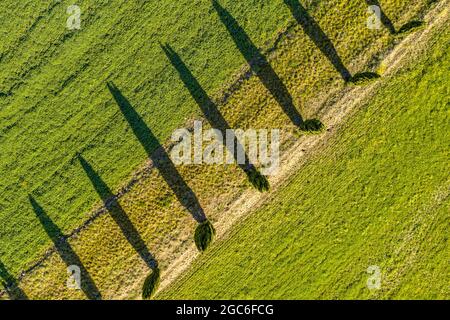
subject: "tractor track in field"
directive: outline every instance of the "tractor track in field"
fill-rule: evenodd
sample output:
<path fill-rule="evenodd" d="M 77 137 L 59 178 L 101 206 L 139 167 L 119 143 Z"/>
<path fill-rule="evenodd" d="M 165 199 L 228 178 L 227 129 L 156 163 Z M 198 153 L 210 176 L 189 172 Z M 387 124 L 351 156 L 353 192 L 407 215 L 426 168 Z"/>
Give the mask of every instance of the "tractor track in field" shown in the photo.
<path fill-rule="evenodd" d="M 272 199 L 280 187 L 287 183 L 294 173 L 307 162 L 311 155 L 321 149 L 332 136 L 336 134 L 338 128 L 344 123 L 346 118 L 360 106 L 367 102 L 376 92 L 381 85 L 380 81 L 365 87 L 346 87 L 338 92 L 331 92 L 325 100 L 320 101 L 317 115 L 328 127 L 327 131 L 320 135 L 309 135 L 303 136 L 292 146 L 283 152 L 284 155 L 281 160 L 282 165 L 277 175 L 270 178 L 271 189 L 269 193 L 262 194 L 252 190 L 246 190 L 238 197 L 226 211 L 219 215 L 219 219 L 214 223 L 216 230 L 216 242 L 225 241 L 231 230 L 233 225 Z M 424 44 L 430 39 L 429 34 L 433 29 L 438 28 L 448 20 L 448 5 L 450 0 L 441 1 L 427 13 L 425 19 L 428 23 L 426 29 L 409 35 L 394 47 L 382 62 L 388 66 L 383 76 L 382 82 L 396 73 L 405 63 L 421 53 L 423 47 L 417 44 Z M 89 218 L 80 226 L 64 237 L 59 240 L 65 242 L 77 236 L 108 211 L 107 204 L 118 200 L 132 190 L 134 186 L 149 177 L 155 167 L 150 160 L 146 160 L 144 164 L 120 190 L 117 194 L 106 201 L 106 206 L 102 206 L 93 212 Z M 195 246 L 191 245 L 188 249 L 169 265 L 167 269 L 163 270 L 159 292 L 173 284 L 192 264 L 199 254 Z M 245 65 L 230 84 L 217 95 L 214 101 L 221 105 L 226 104 L 233 93 L 240 89 L 244 82 L 254 76 L 249 65 Z M 17 279 L 18 283 L 42 265 L 50 256 L 56 252 L 56 248 L 52 245 L 39 260 L 26 270 L 21 272 Z M 278 34 L 272 46 L 265 50 L 264 55 L 269 55 L 276 50 L 279 43 L 285 37 L 289 37 L 292 26 L 288 26 L 286 30 Z M 175 144 L 171 143 L 163 147 L 169 152 Z M 5 293 L 4 289 L 0 293 L 0 297 Z M 194 129 L 189 127 L 190 132 Z"/>
<path fill-rule="evenodd" d="M 282 165 L 277 175 L 270 179 L 271 189 L 269 194 L 262 194 L 249 190 L 245 191 L 233 204 L 229 209 L 220 216 L 221 219 L 215 222 L 216 240 L 226 242 L 234 225 L 247 217 L 253 212 L 274 198 L 278 189 L 289 182 L 291 177 L 307 162 L 311 155 L 323 149 L 329 139 L 337 133 L 340 126 L 344 124 L 346 119 L 361 106 L 368 102 L 382 85 L 381 82 L 387 81 L 405 66 L 407 62 L 412 61 L 422 53 L 431 37 L 433 31 L 445 25 L 449 19 L 448 0 L 441 3 L 427 14 L 425 18 L 427 25 L 426 29 L 409 35 L 386 56 L 382 63 L 388 66 L 380 81 L 365 87 L 346 88 L 336 96 L 330 95 L 318 115 L 327 125 L 329 129 L 324 134 L 305 136 L 299 139 L 297 143 L 285 152 L 281 160 Z M 164 271 L 158 293 L 170 286 L 188 270 L 196 258 L 200 256 L 194 245 L 176 260 Z"/>

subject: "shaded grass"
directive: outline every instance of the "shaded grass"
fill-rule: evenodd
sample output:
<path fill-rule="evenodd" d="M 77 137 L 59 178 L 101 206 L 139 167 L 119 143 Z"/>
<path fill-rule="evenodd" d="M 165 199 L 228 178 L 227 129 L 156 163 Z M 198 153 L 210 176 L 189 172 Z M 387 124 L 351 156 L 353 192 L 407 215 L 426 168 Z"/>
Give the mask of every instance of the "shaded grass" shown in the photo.
<path fill-rule="evenodd" d="M 98 288 L 84 265 L 77 254 L 70 245 L 58 226 L 55 224 L 47 213 L 35 199 L 31 196 L 29 196 L 30 204 L 35 212 L 37 218 L 48 236 L 53 242 L 57 252 L 66 265 L 67 267 L 74 266 L 78 267 L 80 271 L 81 289 L 89 300 L 100 300 L 102 297 Z"/>
<path fill-rule="evenodd" d="M 397 32 L 397 34 L 404 35 L 413 32 L 417 31 L 424 28 L 425 27 L 425 23 L 423 21 L 417 20 L 413 20 L 401 26 Z"/>
<path fill-rule="evenodd" d="M 147 277 L 145 280 L 142 290 L 142 296 L 143 300 L 150 299 L 156 291 L 158 287 L 160 280 L 160 271 L 158 267 L 155 267 Z"/>
<path fill-rule="evenodd" d="M 0 262 L 0 282 L 5 290 L 7 295 L 10 300 L 28 300 L 28 297 L 18 285 L 16 279 L 10 274 L 1 261 Z"/>

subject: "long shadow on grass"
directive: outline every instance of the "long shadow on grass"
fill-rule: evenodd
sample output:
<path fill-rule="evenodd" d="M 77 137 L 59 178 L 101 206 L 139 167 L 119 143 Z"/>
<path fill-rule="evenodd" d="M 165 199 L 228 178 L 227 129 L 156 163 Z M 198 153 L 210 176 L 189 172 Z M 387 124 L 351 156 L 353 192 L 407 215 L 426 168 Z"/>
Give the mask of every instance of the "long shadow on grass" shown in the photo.
<path fill-rule="evenodd" d="M 121 230 L 127 240 L 130 244 L 150 268 L 153 269 L 157 267 L 157 263 L 153 256 L 149 251 L 145 243 L 137 230 L 125 212 L 108 186 L 86 160 L 80 155 L 77 156 L 86 174 L 90 180 L 97 193 L 103 202 L 110 215 Z"/>
<path fill-rule="evenodd" d="M 55 223 L 51 219 L 43 209 L 31 195 L 29 195 L 29 200 L 33 208 L 36 215 L 47 234 L 53 242 L 56 249 L 61 258 L 67 266 L 79 266 L 81 273 L 81 288 L 89 300 L 101 300 L 101 295 L 93 280 L 86 269 L 78 256 L 71 247 L 63 233 Z"/>
<path fill-rule="evenodd" d="M 180 78 L 200 108 L 205 117 L 210 124 L 212 128 L 219 130 L 224 138 L 227 136 L 227 131 L 232 132 L 230 126 L 220 112 L 216 104 L 211 99 L 178 54 L 167 44 L 161 46 L 163 50 L 173 66 L 177 71 Z M 255 178 L 259 179 L 263 190 L 259 191 L 266 191 L 268 188 L 268 182 L 266 178 L 262 176 L 250 161 L 248 156 L 245 151 L 243 146 L 233 137 L 234 141 L 233 144 L 228 143 L 223 139 L 224 146 L 229 148 L 230 153 L 234 156 L 236 162 L 247 175 L 250 181 L 256 188 L 259 183 L 254 181 Z M 239 159 L 239 155 L 243 155 L 243 159 Z"/>
<path fill-rule="evenodd" d="M 307 11 L 298 0 L 284 0 L 285 3 L 289 8 L 292 14 L 298 23 L 303 29 L 308 36 L 332 64 L 339 73 L 344 81 L 349 81 L 352 77 L 351 73 L 348 70 L 343 63 L 337 51 L 332 42 L 324 32 L 316 21 L 309 15 Z"/>
<path fill-rule="evenodd" d="M 8 271 L 2 262 L 0 260 L 0 275 L 1 281 L 4 287 L 6 292 L 11 300 L 28 300 L 28 298 L 26 294 L 19 288 L 16 280 Z"/>
<path fill-rule="evenodd" d="M 237 47 L 246 60 L 252 70 L 259 78 L 264 85 L 277 101 L 285 113 L 295 125 L 301 127 L 304 121 L 301 115 L 293 104 L 293 99 L 286 87 L 269 63 L 266 57 L 262 54 L 243 29 L 229 12 L 225 9 L 216 1 L 212 0 L 212 3 L 222 22 L 226 27 Z"/>
<path fill-rule="evenodd" d="M 391 34 L 396 34 L 396 30 L 395 27 L 392 22 L 384 12 L 378 0 L 365 0 L 368 6 L 377 6 L 380 10 L 380 17 L 379 17 L 381 22 L 388 30 Z"/>
<path fill-rule="evenodd" d="M 206 216 L 195 194 L 180 175 L 164 148 L 140 116 L 135 110 L 128 100 L 124 97 L 120 91 L 112 82 L 108 82 L 107 85 L 122 113 L 132 129 L 135 135 L 145 150 L 147 154 L 166 182 L 175 194 L 180 203 L 187 209 L 197 222 L 201 223 L 206 221 Z"/>

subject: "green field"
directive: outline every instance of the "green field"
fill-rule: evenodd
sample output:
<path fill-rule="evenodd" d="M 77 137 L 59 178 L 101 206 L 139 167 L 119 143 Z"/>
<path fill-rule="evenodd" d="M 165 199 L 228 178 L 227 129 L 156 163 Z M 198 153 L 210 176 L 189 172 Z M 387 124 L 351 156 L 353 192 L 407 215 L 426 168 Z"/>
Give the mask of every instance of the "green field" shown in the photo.
<path fill-rule="evenodd" d="M 0 46 L 0 142 L 2 150 L 0 157 L 1 172 L 0 183 L 0 220 L 2 224 L 0 235 L 2 262 L 16 273 L 37 258 L 50 243 L 35 217 L 27 199 L 27 192 L 38 196 L 53 215 L 54 222 L 65 232 L 70 232 L 88 218 L 89 211 L 98 198 L 74 156 L 79 151 L 92 161 L 110 186 L 117 187 L 146 159 L 145 152 L 133 135 L 106 87 L 106 80 L 112 80 L 135 103 L 135 107 L 158 138 L 164 143 L 175 128 L 183 127 L 185 120 L 200 111 L 179 80 L 176 72 L 171 66 L 157 42 L 168 42 L 182 54 L 207 90 L 217 90 L 246 60 L 237 56 L 233 43 L 208 1 L 81 1 L 82 29 L 75 32 L 66 29 L 66 9 L 72 1 L 8 1 L 3 1 L 0 15 L 2 40 Z M 241 22 L 257 45 L 261 46 L 287 25 L 289 14 L 282 1 L 237 2 L 223 1 Z"/>
<path fill-rule="evenodd" d="M 161 170 L 147 172 L 115 202 L 115 209 L 94 219 L 86 228 L 79 228 L 110 197 L 135 178 L 159 144 L 167 146 L 173 130 L 190 126 L 193 119 L 205 119 L 196 101 L 207 101 L 210 94 L 231 128 L 281 128 L 285 150 L 303 135 L 291 122 L 278 95 L 282 86 L 291 97 L 293 107 L 307 119 L 320 117 L 323 98 L 352 89 L 341 80 L 345 72 L 384 71 L 379 61 L 407 35 L 394 35 L 385 27 L 376 31 L 366 28 L 367 4 L 364 0 L 301 1 L 305 9 L 290 10 L 283 0 L 219 1 L 223 9 L 215 9 L 210 0 L 153 1 L 81 0 L 81 30 L 70 31 L 66 27 L 68 0 L 22 1 L 3 0 L 0 12 L 0 171 L 0 277 L 14 283 L 20 272 L 40 263 L 18 283 L 28 297 L 53 299 L 92 298 L 95 294 L 66 289 L 67 265 L 81 264 L 96 290 L 105 298 L 139 298 L 148 269 L 142 250 L 157 260 L 164 279 L 166 268 L 192 244 L 196 222 Z M 422 276 L 438 279 L 421 283 L 425 297 L 444 294 L 445 258 L 447 193 L 440 203 L 430 201 L 443 188 L 449 188 L 446 164 L 448 144 L 448 87 L 445 71 L 449 56 L 443 54 L 449 39 L 444 34 L 422 62 L 383 84 L 381 94 L 347 124 L 327 149 L 312 158 L 287 187 L 276 193 L 278 198 L 237 227 L 229 241 L 219 242 L 196 263 L 193 270 L 158 297 L 208 298 L 213 297 L 252 298 L 369 296 L 363 290 L 366 266 L 379 263 L 394 278 L 396 270 L 405 278 L 408 253 L 392 254 L 402 241 L 415 241 L 424 246 L 419 262 L 431 267 L 419 269 L 402 287 L 408 296 Z M 208 218 L 215 224 L 236 198 L 251 187 L 239 166 L 180 166 L 174 170 L 197 197 Z M 381 6 L 397 30 L 410 20 L 421 19 L 437 3 L 427 0 L 383 0 Z M 169 45 L 184 66 L 171 62 L 160 45 Z M 419 213 L 428 209 L 436 220 L 423 226 Z M 117 86 L 114 98 L 107 86 L 109 80 Z M 420 243 L 427 230 L 436 239 Z M 58 240 L 76 230 L 76 235 L 61 244 Z M 264 64 L 249 71 L 255 57 Z M 396 294 L 394 285 L 383 296 Z M 186 84 L 186 70 L 191 73 L 191 83 Z M 330 57 L 330 43 L 337 56 Z M 415 242 L 406 248 L 417 250 Z M 419 240 L 406 234 L 409 229 Z M 258 227 L 257 239 L 251 230 Z M 261 256 L 247 255 L 257 251 Z"/>
<path fill-rule="evenodd" d="M 450 177 L 449 173 L 450 115 L 450 79 L 448 75 L 450 63 L 449 34 L 445 33 L 435 39 L 424 57 L 383 85 L 376 97 L 347 123 L 325 149 L 313 158 L 267 205 L 238 226 L 227 240 L 218 244 L 209 252 L 198 260 L 191 271 L 169 289 L 161 293 L 157 298 L 198 299 L 362 299 L 371 298 L 450 299 L 449 248 L 450 222 Z M 380 266 L 382 277 L 381 290 L 369 291 L 365 283 L 370 276 L 366 271 L 372 265 Z"/>

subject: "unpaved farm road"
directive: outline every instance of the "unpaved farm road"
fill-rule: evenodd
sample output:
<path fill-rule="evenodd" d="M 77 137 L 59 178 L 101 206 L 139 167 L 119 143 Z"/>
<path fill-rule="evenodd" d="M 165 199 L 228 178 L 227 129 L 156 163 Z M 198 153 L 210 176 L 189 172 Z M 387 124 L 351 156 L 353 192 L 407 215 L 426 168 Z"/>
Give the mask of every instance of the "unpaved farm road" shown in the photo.
<path fill-rule="evenodd" d="M 290 179 L 308 160 L 312 154 L 320 151 L 327 143 L 332 136 L 336 134 L 337 128 L 345 122 L 353 112 L 368 102 L 377 92 L 384 81 L 388 81 L 393 76 L 407 63 L 413 61 L 423 53 L 428 44 L 432 39 L 433 33 L 444 29 L 448 25 L 450 1 L 443 1 L 428 13 L 424 19 L 427 25 L 425 29 L 416 32 L 409 35 L 390 52 L 381 63 L 386 69 L 381 80 L 367 86 L 357 87 L 347 87 L 342 91 L 329 96 L 324 103 L 324 107 L 318 116 L 329 128 L 325 133 L 318 135 L 307 135 L 300 138 L 290 149 L 285 151 L 280 162 L 282 164 L 278 173 L 270 178 L 271 191 L 263 194 L 250 190 L 245 191 L 232 205 L 228 210 L 224 212 L 214 224 L 216 231 L 216 242 L 226 242 L 230 232 L 233 226 L 272 199 L 280 188 L 287 183 Z M 189 269 L 195 259 L 200 255 L 193 244 L 164 271 L 157 294 L 167 288 L 185 272 Z M 331 100 L 334 103 L 326 103 Z"/>
<path fill-rule="evenodd" d="M 368 102 L 378 91 L 384 82 L 397 73 L 405 65 L 421 55 L 433 37 L 434 33 L 444 30 L 449 19 L 448 12 L 450 0 L 441 1 L 424 18 L 427 24 L 426 28 L 409 35 L 400 42 L 384 59 L 380 64 L 386 67 L 382 79 L 367 86 L 357 87 L 347 87 L 337 92 L 331 92 L 319 102 L 317 117 L 321 119 L 328 127 L 327 131 L 319 135 L 306 135 L 301 137 L 287 150 L 282 153 L 281 165 L 277 174 L 270 177 L 271 191 L 267 193 L 262 194 L 252 189 L 245 191 L 225 210 L 220 214 L 214 224 L 216 231 L 215 242 L 225 244 L 234 225 L 274 198 L 280 188 L 287 183 L 302 166 L 309 161 L 311 156 L 320 152 L 333 136 L 337 134 L 339 127 L 343 125 L 351 114 Z M 194 260 L 200 256 L 196 248 L 193 244 L 184 251 L 180 253 L 161 274 L 161 282 L 156 296 L 171 285 L 190 268 Z M 131 190 L 134 185 L 147 176 L 152 169 L 151 163 L 146 163 L 135 176 L 114 198 L 119 198 Z M 142 282 L 148 270 L 142 270 L 142 279 L 136 279 L 134 285 L 121 292 L 117 292 L 113 299 L 128 299 L 132 296 L 136 296 L 135 292 L 140 292 Z M 98 217 L 106 212 L 106 208 L 100 208 L 81 226 L 72 232 L 68 237 L 81 236 L 82 231 L 90 226 Z M 35 265 L 26 271 L 19 277 L 19 281 L 25 277 L 32 276 L 34 269 L 38 267 L 54 253 L 54 249 L 50 249 Z M 0 290 L 0 297 L 5 293 Z"/>

